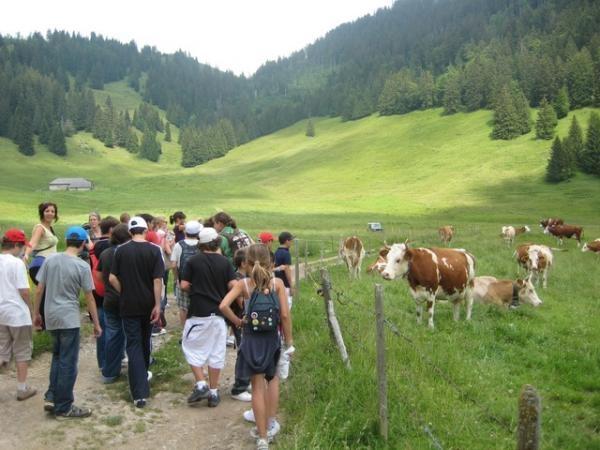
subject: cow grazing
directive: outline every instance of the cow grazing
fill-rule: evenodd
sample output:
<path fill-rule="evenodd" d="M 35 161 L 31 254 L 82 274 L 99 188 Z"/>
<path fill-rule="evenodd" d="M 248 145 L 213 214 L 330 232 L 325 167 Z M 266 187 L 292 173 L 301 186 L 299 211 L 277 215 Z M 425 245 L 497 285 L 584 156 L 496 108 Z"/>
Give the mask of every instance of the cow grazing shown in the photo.
<path fill-rule="evenodd" d="M 544 230 L 544 234 L 551 234 L 557 238 L 559 245 L 563 245 L 563 238 L 570 238 L 574 237 L 577 241 L 577 246 L 581 245 L 581 237 L 583 234 L 583 228 L 578 226 L 561 224 L 563 225 L 551 225 L 547 226 Z"/>
<path fill-rule="evenodd" d="M 422 323 L 423 303 L 427 302 L 428 320 L 429 328 L 434 328 L 434 315 L 435 303 L 437 299 L 448 300 L 453 303 L 453 314 L 455 322 L 459 319 L 461 301 L 465 301 L 467 310 L 466 317 L 470 321 L 473 301 L 472 291 L 475 274 L 475 258 L 469 253 L 462 249 L 434 248 L 410 248 L 407 243 L 392 245 L 387 256 L 386 266 L 382 273 L 383 279 L 392 280 L 397 277 L 406 277 L 409 284 L 410 292 L 416 304 L 417 323 Z"/>
<path fill-rule="evenodd" d="M 443 244 L 448 245 L 452 239 L 454 235 L 454 227 L 450 225 L 439 227 L 438 232 L 440 239 Z"/>
<path fill-rule="evenodd" d="M 348 268 L 350 277 L 355 279 L 360 278 L 361 265 L 365 254 L 364 246 L 359 238 L 355 236 L 352 236 L 345 239 L 340 246 L 340 256 Z"/>
<path fill-rule="evenodd" d="M 536 307 L 542 304 L 542 300 L 538 297 L 536 290 L 530 278 L 513 280 L 499 280 L 494 277 L 488 276 L 475 277 L 474 282 L 473 296 L 474 302 L 498 305 L 498 306 L 509 307 L 511 304 L 516 306 L 519 302 L 532 305 Z"/>
<path fill-rule="evenodd" d="M 547 282 L 548 272 L 553 263 L 553 255 L 551 249 L 545 245 L 531 244 L 523 244 L 518 246 L 514 254 L 516 256 L 518 264 L 524 268 L 531 277 L 532 281 L 535 279 L 538 284 L 541 277 L 543 288 L 547 288 Z"/>
<path fill-rule="evenodd" d="M 516 236 L 522 234 L 527 233 L 531 231 L 528 226 L 517 227 L 511 226 L 503 226 L 502 229 L 501 236 L 505 241 L 509 245 L 513 243 Z"/>
<path fill-rule="evenodd" d="M 367 267 L 366 272 L 371 273 L 375 271 L 380 274 L 384 270 L 387 260 L 387 255 L 391 247 L 385 244 L 384 247 L 381 247 L 378 253 L 377 258 L 374 262 Z"/>
<path fill-rule="evenodd" d="M 564 223 L 563 219 L 557 218 L 549 218 L 545 219 L 540 220 L 540 226 L 543 230 L 549 226 L 556 225 L 563 225 Z"/>
<path fill-rule="evenodd" d="M 597 239 L 589 243 L 584 243 L 582 250 L 584 252 L 592 252 L 600 255 L 600 239 Z"/>

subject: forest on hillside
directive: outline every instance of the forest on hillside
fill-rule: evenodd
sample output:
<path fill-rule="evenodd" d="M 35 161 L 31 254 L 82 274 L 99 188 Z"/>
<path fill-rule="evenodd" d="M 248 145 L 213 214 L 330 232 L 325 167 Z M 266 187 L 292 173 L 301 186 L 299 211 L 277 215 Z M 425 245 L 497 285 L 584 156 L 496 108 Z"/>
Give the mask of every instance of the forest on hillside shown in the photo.
<path fill-rule="evenodd" d="M 286 58 L 266 63 L 251 77 L 239 77 L 201 63 L 183 52 L 164 54 L 151 47 L 138 48 L 135 42 L 124 43 L 92 33 L 89 37 L 63 31 L 51 31 L 26 37 L 0 36 L 0 135 L 14 139 L 23 153 L 33 154 L 33 135 L 61 155 L 64 145 L 64 135 L 81 130 L 93 131 L 107 146 L 120 145 L 134 152 L 145 150 L 156 161 L 161 150 L 155 146 L 156 134 L 171 123 L 181 128 L 182 165 L 193 166 L 226 153 L 230 148 L 312 116 L 339 116 L 344 120 L 353 120 L 378 112 L 383 115 L 407 113 L 414 110 L 442 106 L 447 114 L 484 108 L 538 107 L 543 101 L 566 110 L 600 104 L 600 1 L 584 0 L 399 0 L 392 7 L 335 28 L 322 38 Z M 138 121 L 142 143 L 132 131 L 136 124 L 126 111 L 113 111 L 112 105 L 94 105 L 90 88 L 101 89 L 107 83 L 124 79 L 143 97 L 146 111 L 153 105 L 166 111 L 167 123 L 149 125 Z M 520 134 L 512 129 L 501 139 Z"/>

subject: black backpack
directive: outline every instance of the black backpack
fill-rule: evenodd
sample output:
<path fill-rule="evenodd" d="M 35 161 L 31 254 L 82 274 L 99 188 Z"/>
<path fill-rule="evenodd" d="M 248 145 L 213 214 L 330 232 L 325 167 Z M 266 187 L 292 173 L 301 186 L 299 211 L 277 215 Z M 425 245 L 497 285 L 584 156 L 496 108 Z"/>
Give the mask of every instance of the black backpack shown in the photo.
<path fill-rule="evenodd" d="M 280 323 L 280 311 L 278 298 L 274 290 L 270 290 L 267 295 L 261 290 L 254 290 L 248 302 L 246 312 L 246 329 L 254 333 L 269 332 L 277 330 Z"/>
<path fill-rule="evenodd" d="M 179 280 L 181 281 L 187 261 L 193 256 L 195 256 L 199 251 L 197 245 L 192 245 L 188 244 L 182 239 L 179 243 L 180 247 L 181 245 L 182 251 L 179 259 L 178 276 Z"/>
<path fill-rule="evenodd" d="M 222 236 L 226 238 L 229 244 L 231 251 L 232 257 L 237 250 L 250 246 L 253 242 L 249 235 L 243 231 L 237 228 L 231 233 L 222 233 Z"/>

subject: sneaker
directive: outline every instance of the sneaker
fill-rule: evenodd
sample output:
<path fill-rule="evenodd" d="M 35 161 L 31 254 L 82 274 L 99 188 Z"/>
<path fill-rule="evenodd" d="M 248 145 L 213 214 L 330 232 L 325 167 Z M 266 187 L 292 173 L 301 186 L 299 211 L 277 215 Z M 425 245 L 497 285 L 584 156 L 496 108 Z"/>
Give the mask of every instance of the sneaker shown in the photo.
<path fill-rule="evenodd" d="M 209 390 L 208 385 L 204 385 L 202 389 L 198 389 L 196 385 L 191 395 L 188 397 L 187 402 L 189 404 L 198 402 L 206 398 L 208 398 L 209 394 Z"/>
<path fill-rule="evenodd" d="M 274 438 L 279 432 L 281 428 L 281 426 L 277 420 L 275 419 L 274 419 L 270 421 L 268 429 L 268 435 L 272 438 Z"/>
<path fill-rule="evenodd" d="M 25 390 L 17 390 L 17 399 L 18 401 L 22 401 L 32 397 L 33 396 L 37 393 L 37 390 L 28 386 L 27 386 Z"/>
<path fill-rule="evenodd" d="M 82 418 L 89 417 L 92 413 L 91 409 L 89 408 L 72 405 L 69 411 L 62 413 L 56 413 L 55 416 L 57 420 L 62 420 L 74 418 Z"/>
<path fill-rule="evenodd" d="M 256 426 L 251 428 L 250 433 L 251 437 L 255 439 L 260 439 L 260 438 L 257 427 Z M 267 430 L 267 439 L 266 439 L 268 443 L 272 442 L 274 436 L 269 432 L 271 431 Z"/>
<path fill-rule="evenodd" d="M 44 411 L 52 413 L 54 412 L 54 402 L 48 399 L 44 398 Z"/>
<path fill-rule="evenodd" d="M 252 395 L 246 391 L 244 391 L 238 394 L 232 394 L 232 397 L 233 399 L 245 402 L 251 402 L 252 400 Z"/>
<path fill-rule="evenodd" d="M 118 380 L 119 376 L 109 377 L 101 376 L 102 383 L 105 384 L 112 384 L 116 382 Z"/>
<path fill-rule="evenodd" d="M 137 399 L 133 401 L 133 403 L 136 408 L 140 408 L 140 409 L 145 407 L 146 405 L 146 399 Z"/>
<path fill-rule="evenodd" d="M 252 409 L 251 409 L 244 411 L 243 416 L 244 420 L 249 421 L 247 422 L 255 423 L 255 418 L 254 413 Z"/>
<path fill-rule="evenodd" d="M 226 346 L 229 347 L 234 347 L 235 345 L 235 338 L 233 335 L 229 335 L 226 340 Z"/>
<path fill-rule="evenodd" d="M 152 372 L 151 371 L 147 371 L 147 378 L 148 382 L 152 380 L 153 376 Z"/>
<path fill-rule="evenodd" d="M 208 407 L 217 407 L 220 402 L 220 397 L 217 391 L 216 395 L 209 392 L 208 401 Z"/>
<path fill-rule="evenodd" d="M 154 329 L 151 334 L 152 337 L 155 337 L 166 334 L 167 332 L 168 331 L 164 328 L 160 328 L 162 329 Z"/>
<path fill-rule="evenodd" d="M 121 366 L 124 367 L 128 366 L 128 357 L 126 356 L 122 359 L 121 364 Z"/>
<path fill-rule="evenodd" d="M 256 440 L 256 450 L 268 450 L 269 448 L 269 444 L 267 439 L 263 439 L 261 438 Z"/>

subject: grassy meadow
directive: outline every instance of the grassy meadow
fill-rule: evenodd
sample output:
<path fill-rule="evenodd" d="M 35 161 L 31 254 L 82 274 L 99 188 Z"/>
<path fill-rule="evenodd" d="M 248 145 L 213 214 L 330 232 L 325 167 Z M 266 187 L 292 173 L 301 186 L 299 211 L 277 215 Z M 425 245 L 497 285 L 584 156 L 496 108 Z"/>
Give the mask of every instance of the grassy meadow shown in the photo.
<path fill-rule="evenodd" d="M 437 227 L 450 223 L 457 229 L 454 245 L 466 248 L 477 257 L 477 274 L 516 278 L 517 269 L 510 249 L 497 237 L 503 224 L 528 224 L 534 231 L 520 240 L 557 245 L 550 237 L 542 235 L 537 223 L 541 217 L 558 216 L 585 227 L 585 241 L 600 237 L 598 214 L 600 179 L 580 174 L 567 184 L 551 185 L 543 182 L 550 141 L 535 141 L 533 132 L 512 141 L 490 141 L 492 113 L 488 110 L 443 117 L 439 108 L 400 116 L 375 117 L 344 123 L 337 118 L 314 119 L 316 138 L 306 138 L 304 121 L 234 149 L 224 157 L 192 169 L 181 168 L 177 129 L 172 127 L 173 143 L 165 143 L 159 164 L 142 160 L 122 149 L 109 149 L 85 132 L 67 138 L 68 156 L 61 159 L 39 144 L 35 158 L 22 156 L 11 141 L 0 137 L 0 229 L 18 225 L 29 232 L 37 220 L 37 203 L 51 199 L 59 204 L 58 231 L 87 220 L 88 211 L 117 215 L 124 211 L 169 215 L 180 208 L 191 218 L 206 217 L 224 208 L 249 232 L 291 230 L 300 237 L 300 254 L 307 248 L 312 258 L 335 254 L 339 237 L 358 233 L 370 249 L 408 237 L 417 245 L 437 245 Z M 387 446 L 377 438 L 377 417 L 373 303 L 373 284 L 384 280 L 363 275 L 363 280 L 351 283 L 342 267 L 332 267 L 333 286 L 346 304 L 336 304 L 354 369 L 345 371 L 329 339 L 322 302 L 312 281 L 305 282 L 294 308 L 295 341 L 298 352 L 282 399 L 286 425 L 277 448 L 358 448 L 423 449 L 436 448 L 424 430 L 426 425 L 444 449 L 514 449 L 517 399 L 522 384 L 531 383 L 539 389 L 543 400 L 543 449 L 600 449 L 600 322 L 598 314 L 600 260 L 595 255 L 583 254 L 569 241 L 568 251 L 557 253 L 547 289 L 539 293 L 545 304 L 536 309 L 524 305 L 514 313 L 476 304 L 471 322 L 452 322 L 450 306 L 437 306 L 435 332 L 415 324 L 414 306 L 404 281 L 385 282 L 386 315 L 411 342 L 387 332 L 390 424 L 390 440 Z M 120 81 L 97 93 L 100 102 L 109 93 L 117 109 L 134 109 L 140 99 Z M 92 192 L 49 192 L 47 183 L 57 177 L 87 177 L 96 184 Z M 558 123 L 558 135 L 565 137 L 573 113 L 585 128 L 591 109 L 577 110 Z M 366 222 L 381 221 L 387 231 L 367 234 Z"/>

